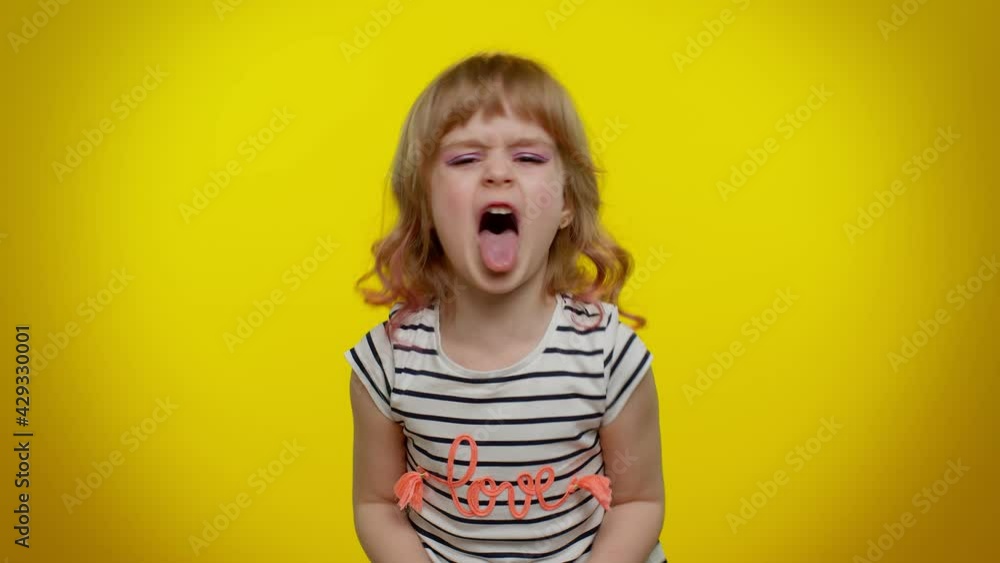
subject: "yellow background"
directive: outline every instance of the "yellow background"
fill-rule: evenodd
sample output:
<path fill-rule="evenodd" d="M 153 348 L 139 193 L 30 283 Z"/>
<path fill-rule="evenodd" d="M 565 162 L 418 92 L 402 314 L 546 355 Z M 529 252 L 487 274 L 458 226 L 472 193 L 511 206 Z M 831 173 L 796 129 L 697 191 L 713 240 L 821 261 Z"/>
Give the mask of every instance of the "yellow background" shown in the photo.
<path fill-rule="evenodd" d="M 995 71 L 997 9 L 992 2 L 894 1 L 913 13 L 892 31 L 893 0 L 834 2 L 513 1 L 500 3 L 406 1 L 391 15 L 386 1 L 326 2 L 247 0 L 224 12 L 210 0 L 167 2 L 69 2 L 32 34 L 24 22 L 43 9 L 33 0 L 11 0 L 0 9 L 4 167 L 0 212 L 3 365 L 14 371 L 15 324 L 31 324 L 33 365 L 28 428 L 15 425 L 13 372 L 0 389 L 8 431 L 31 430 L 30 549 L 15 546 L 15 438 L 0 446 L 2 556 L 12 561 L 363 561 L 351 522 L 351 422 L 343 351 L 386 314 L 363 305 L 351 286 L 370 264 L 369 246 L 393 216 L 383 199 L 387 170 L 404 114 L 422 87 L 444 66 L 483 48 L 512 50 L 545 62 L 574 95 L 605 170 L 603 218 L 640 267 L 624 302 L 650 319 L 642 336 L 655 354 L 668 496 L 663 541 L 671 562 L 853 561 L 908 510 L 917 521 L 882 557 L 887 562 L 996 560 L 997 467 L 994 398 L 1000 362 L 997 338 L 1000 277 L 970 284 L 980 290 L 958 310 L 948 296 L 1000 250 L 995 218 L 1000 207 L 991 168 L 998 149 Z M 722 197 L 717 185 L 771 136 L 779 146 L 737 192 Z M 251 502 L 196 557 L 189 541 L 242 494 Z M 790 477 L 746 523 L 733 528 L 728 518 L 780 469 Z M 913 499 L 959 460 L 971 469 L 924 514 Z M 889 358 L 941 308 L 949 318 L 906 364 L 892 366 Z M 898 179 L 906 189 L 852 241 L 844 228 Z M 743 329 L 787 288 L 799 298 L 754 342 Z M 960 136 L 917 180 L 904 167 L 949 127 Z M 64 499 L 116 451 L 125 459 L 70 513 Z M 691 401 L 684 392 L 736 340 L 746 351 Z M 106 119 L 114 127 L 75 168 L 60 175 L 52 168 Z M 295 117 L 252 159 L 239 149 L 284 107 Z M 182 211 L 232 159 L 241 171 L 193 217 Z M 778 121 L 808 102 L 814 86 L 833 94 L 787 139 Z M 223 339 L 278 289 L 282 300 L 241 344 Z M 788 458 L 817 434 L 825 417 L 844 427 L 803 465 Z M 133 452 L 120 437 L 154 414 L 162 419 Z M 262 490 L 247 478 L 268 465 L 281 473 Z M 689 44 L 730 9 L 717 37 L 702 33 L 701 53 Z M 166 74 L 151 89 L 141 88 L 148 67 Z M 286 441 L 304 448 L 290 463 L 280 462 Z M 318 237 L 337 246 L 326 261 L 317 258 Z M 144 96 L 126 115 L 121 96 Z M 124 288 L 113 279 L 123 271 L 134 278 Z M 308 277 L 294 275 L 295 267 L 316 267 Z M 157 399 L 178 405 L 167 417 Z M 36 360 L 51 341 L 49 361 Z"/>

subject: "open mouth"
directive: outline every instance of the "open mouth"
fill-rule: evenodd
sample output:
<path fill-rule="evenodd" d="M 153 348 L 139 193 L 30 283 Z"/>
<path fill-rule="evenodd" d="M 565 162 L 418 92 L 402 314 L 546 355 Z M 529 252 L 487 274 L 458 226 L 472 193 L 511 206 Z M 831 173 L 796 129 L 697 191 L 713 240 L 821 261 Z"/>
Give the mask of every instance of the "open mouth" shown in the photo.
<path fill-rule="evenodd" d="M 479 238 L 481 258 L 485 266 L 494 273 L 505 273 L 513 269 L 516 264 L 519 243 L 518 238 L 518 223 L 516 215 L 512 207 L 505 205 L 490 205 L 484 209 L 480 217 L 479 228 Z"/>
<path fill-rule="evenodd" d="M 488 231 L 495 234 L 500 234 L 507 230 L 511 230 L 516 234 L 518 233 L 517 224 L 517 220 L 511 208 L 503 206 L 490 206 L 485 209 L 481 216 L 480 220 L 479 231 Z"/>

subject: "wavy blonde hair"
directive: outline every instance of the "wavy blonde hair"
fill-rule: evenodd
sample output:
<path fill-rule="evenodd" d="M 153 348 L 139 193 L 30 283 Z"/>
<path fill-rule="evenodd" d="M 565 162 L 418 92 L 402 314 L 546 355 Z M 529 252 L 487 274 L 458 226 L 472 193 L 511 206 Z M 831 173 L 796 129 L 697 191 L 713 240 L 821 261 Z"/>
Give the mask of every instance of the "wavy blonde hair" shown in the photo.
<path fill-rule="evenodd" d="M 444 135 L 482 110 L 487 118 L 511 111 L 520 118 L 530 120 L 542 127 L 556 143 L 564 168 L 564 197 L 574 216 L 568 227 L 558 231 L 550 247 L 545 286 L 550 293 L 568 293 L 581 302 L 594 303 L 603 300 L 617 305 L 618 296 L 632 268 L 632 255 L 618 245 L 599 223 L 598 171 L 591 157 L 584 128 L 567 92 L 540 64 L 528 59 L 503 53 L 473 55 L 446 69 L 425 88 L 412 106 L 404 124 L 392 167 L 391 188 L 399 212 L 396 224 L 386 236 L 372 244 L 375 266 L 356 282 L 368 304 L 390 306 L 400 301 L 403 307 L 389 320 L 390 335 L 409 314 L 437 300 L 450 301 L 461 288 L 456 286 L 441 245 L 434 233 L 429 199 L 428 170 Z M 645 325 L 645 318 L 620 311 L 621 316 L 631 319 L 637 328 Z M 375 275 L 381 284 L 381 289 L 364 288 L 363 282 Z"/>

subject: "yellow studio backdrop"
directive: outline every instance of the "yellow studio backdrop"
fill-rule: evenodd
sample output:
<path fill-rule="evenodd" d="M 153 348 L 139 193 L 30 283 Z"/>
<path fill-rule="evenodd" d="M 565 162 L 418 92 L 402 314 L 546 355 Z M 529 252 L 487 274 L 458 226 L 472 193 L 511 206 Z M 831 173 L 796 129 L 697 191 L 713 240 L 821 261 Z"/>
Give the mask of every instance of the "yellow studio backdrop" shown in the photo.
<path fill-rule="evenodd" d="M 997 8 L 991 2 L 893 0 L 830 2 L 727 0 L 680 2 L 576 0 L 487 3 L 417 0 L 343 2 L 236 0 L 157 2 L 10 0 L 0 8 L 4 122 L 0 241 L 3 276 L 0 360 L 7 374 L 1 381 L 0 557 L 9 562 L 364 561 L 352 524 L 349 371 L 341 353 L 387 313 L 364 305 L 352 284 L 371 264 L 369 246 L 394 217 L 384 200 L 387 172 L 404 114 L 422 87 L 445 66 L 479 50 L 509 50 L 541 60 L 565 83 L 578 104 L 602 168 L 603 221 L 637 260 L 622 303 L 650 319 L 641 334 L 655 354 L 668 502 L 662 539 L 671 562 L 996 561 L 1000 551 L 993 537 L 998 503 L 995 393 L 1000 361 L 997 336 L 1000 288 L 997 185 L 990 172 L 998 149 L 995 74 Z M 17 359 L 19 340 L 27 339 L 28 358 Z"/>

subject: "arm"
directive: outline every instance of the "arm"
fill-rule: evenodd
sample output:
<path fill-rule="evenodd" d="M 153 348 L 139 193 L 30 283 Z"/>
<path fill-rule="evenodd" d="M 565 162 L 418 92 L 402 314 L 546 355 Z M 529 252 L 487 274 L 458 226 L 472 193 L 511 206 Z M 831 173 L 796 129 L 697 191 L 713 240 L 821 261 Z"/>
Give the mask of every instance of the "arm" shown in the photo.
<path fill-rule="evenodd" d="M 353 500 L 355 529 L 364 550 L 370 561 L 380 563 L 429 561 L 418 536 L 409 523 L 406 514 L 397 507 L 393 494 L 393 487 L 396 481 L 405 471 L 405 446 L 401 427 L 380 412 L 356 374 L 351 373 L 350 394 L 354 421 L 353 476 Z"/>
<path fill-rule="evenodd" d="M 643 563 L 656 545 L 662 528 L 664 509 L 664 489 L 662 473 L 657 396 L 651 368 L 643 377 L 624 408 L 612 422 L 600 430 L 601 445 L 606 462 L 606 472 L 611 481 L 612 497 L 612 509 L 607 512 L 595 540 L 589 563 Z"/>

